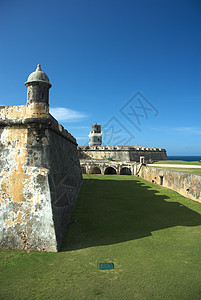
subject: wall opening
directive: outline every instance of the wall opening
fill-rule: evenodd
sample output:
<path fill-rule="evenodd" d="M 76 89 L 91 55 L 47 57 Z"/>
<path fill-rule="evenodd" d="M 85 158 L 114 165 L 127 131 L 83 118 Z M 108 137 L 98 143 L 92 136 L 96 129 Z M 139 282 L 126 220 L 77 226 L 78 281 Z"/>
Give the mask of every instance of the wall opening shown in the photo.
<path fill-rule="evenodd" d="M 163 176 L 160 176 L 160 185 L 163 185 Z"/>
<path fill-rule="evenodd" d="M 123 167 L 120 171 L 120 175 L 131 175 L 131 170 L 127 167 Z"/>
<path fill-rule="evenodd" d="M 83 167 L 81 167 L 82 174 L 86 174 L 86 167 L 81 166 Z"/>
<path fill-rule="evenodd" d="M 92 174 L 101 174 L 101 172 L 100 168 L 96 167 L 93 167 L 91 168 L 89 173 Z"/>
<path fill-rule="evenodd" d="M 117 174 L 116 170 L 112 167 L 107 167 L 105 170 L 104 174 L 106 175 L 107 174 Z"/>

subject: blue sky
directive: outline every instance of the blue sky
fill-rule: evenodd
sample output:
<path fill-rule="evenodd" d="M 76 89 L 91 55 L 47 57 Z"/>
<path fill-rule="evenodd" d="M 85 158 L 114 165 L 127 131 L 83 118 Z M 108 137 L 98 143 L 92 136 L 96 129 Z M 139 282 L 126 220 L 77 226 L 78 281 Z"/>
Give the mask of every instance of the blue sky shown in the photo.
<path fill-rule="evenodd" d="M 169 155 L 201 155 L 201 4 L 201 0 L 70 0 L 44 1 L 0 0 L 0 34 L 1 38 L 0 55 L 0 105 L 22 105 L 26 103 L 26 88 L 24 84 L 29 74 L 35 70 L 38 63 L 42 65 L 42 70 L 49 76 L 52 87 L 50 91 L 50 102 L 51 112 L 68 131 L 75 136 L 80 145 L 87 145 L 91 123 L 102 124 L 104 136 L 104 143 L 149 146 L 166 148 Z"/>

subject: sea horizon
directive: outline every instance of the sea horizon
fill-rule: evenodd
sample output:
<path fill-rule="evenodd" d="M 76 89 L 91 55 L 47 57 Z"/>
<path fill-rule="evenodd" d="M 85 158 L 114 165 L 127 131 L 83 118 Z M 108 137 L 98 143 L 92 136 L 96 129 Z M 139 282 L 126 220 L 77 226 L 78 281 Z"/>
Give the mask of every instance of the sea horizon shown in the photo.
<path fill-rule="evenodd" d="M 190 156 L 186 155 L 177 155 L 171 156 L 173 155 L 168 155 L 168 160 L 174 160 L 189 161 L 201 161 L 201 155 L 197 156 L 189 155 Z"/>

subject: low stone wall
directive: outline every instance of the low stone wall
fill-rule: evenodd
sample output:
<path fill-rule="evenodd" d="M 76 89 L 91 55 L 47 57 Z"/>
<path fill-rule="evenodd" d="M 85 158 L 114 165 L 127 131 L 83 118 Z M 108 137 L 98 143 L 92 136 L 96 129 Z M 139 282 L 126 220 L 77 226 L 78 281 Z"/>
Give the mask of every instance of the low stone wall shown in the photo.
<path fill-rule="evenodd" d="M 82 175 L 77 150 L 77 145 L 76 141 L 49 113 L 49 106 L 43 103 L 34 103 L 30 105 L 20 106 L 0 107 L 0 221 L 0 247 L 24 250 L 53 251 L 58 251 L 62 241 L 70 215 L 82 182 Z"/>
<path fill-rule="evenodd" d="M 186 197 L 190 198 L 199 202 L 201 202 L 201 176 L 195 175 L 193 174 L 176 171 L 169 170 L 152 167 L 150 167 L 142 165 L 139 171 L 138 175 L 143 178 L 147 180 L 163 186 L 171 189 L 177 192 Z"/>
<path fill-rule="evenodd" d="M 123 146 L 97 146 L 93 147 L 85 146 L 79 146 L 78 149 L 79 158 L 82 159 L 114 159 L 122 161 L 131 161 L 140 162 L 140 157 L 143 156 L 145 157 L 145 162 L 155 161 L 162 160 L 167 160 L 167 157 L 166 150 L 164 149 L 149 147 L 145 147 Z"/>

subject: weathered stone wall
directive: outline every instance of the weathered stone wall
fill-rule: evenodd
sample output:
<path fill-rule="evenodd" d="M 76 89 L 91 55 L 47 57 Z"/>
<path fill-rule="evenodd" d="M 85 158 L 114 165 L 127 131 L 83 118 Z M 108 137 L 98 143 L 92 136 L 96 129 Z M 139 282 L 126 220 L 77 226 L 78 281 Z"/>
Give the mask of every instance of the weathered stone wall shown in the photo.
<path fill-rule="evenodd" d="M 70 142 L 65 138 L 60 135 L 56 132 L 48 129 L 49 147 L 49 156 L 50 168 L 49 177 L 50 189 L 52 205 L 54 224 L 56 233 L 57 243 L 58 247 L 60 247 L 62 240 L 64 233 L 65 235 L 66 227 L 70 219 L 70 215 L 80 188 L 82 180 L 81 170 L 77 150 L 77 144 Z"/>
<path fill-rule="evenodd" d="M 188 173 L 157 168 L 145 166 L 141 166 L 139 173 L 139 176 L 147 180 L 158 184 L 176 191 L 186 197 L 190 198 L 199 202 L 201 202 L 201 176 L 196 175 Z"/>
<path fill-rule="evenodd" d="M 69 217 L 77 195 L 82 182 L 82 178 L 77 151 L 77 147 L 76 140 L 49 114 L 48 105 L 41 103 L 34 103 L 24 106 L 18 106 L 0 107 L 0 217 L 1 221 L 0 226 L 0 247 L 31 250 L 58 251 L 69 220 Z"/>
<path fill-rule="evenodd" d="M 136 163 L 134 162 L 127 162 L 129 163 L 124 162 L 108 161 L 85 160 L 80 162 L 83 175 L 84 174 L 100 174 L 104 175 L 105 174 L 109 174 L 107 171 L 108 168 L 112 169 L 116 172 L 114 173 L 109 173 L 111 174 L 124 175 L 135 175 L 136 173 Z"/>
<path fill-rule="evenodd" d="M 146 147 L 121 146 L 97 146 L 93 147 L 85 146 L 79 146 L 78 148 L 79 158 L 82 159 L 108 159 L 110 158 L 122 161 L 134 161 L 139 162 L 141 156 L 144 156 L 146 162 L 153 161 L 163 160 L 167 160 L 167 156 L 166 151 L 165 149 Z"/>

